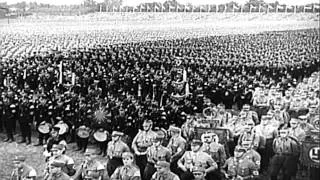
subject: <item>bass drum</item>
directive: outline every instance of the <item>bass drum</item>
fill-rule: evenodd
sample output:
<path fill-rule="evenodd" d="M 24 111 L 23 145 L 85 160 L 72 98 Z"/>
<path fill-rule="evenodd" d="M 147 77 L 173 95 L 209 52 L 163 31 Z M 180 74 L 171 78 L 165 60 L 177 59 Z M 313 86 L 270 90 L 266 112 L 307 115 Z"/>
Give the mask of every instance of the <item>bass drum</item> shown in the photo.
<path fill-rule="evenodd" d="M 37 128 L 40 133 L 45 134 L 49 134 L 50 133 L 51 125 L 50 123 L 43 121 L 39 124 L 38 128 Z"/>
<path fill-rule="evenodd" d="M 80 126 L 77 130 L 76 133 L 78 137 L 83 138 L 89 138 L 90 134 L 90 129 L 89 128 L 84 126 Z"/>
<path fill-rule="evenodd" d="M 108 139 L 108 135 L 107 131 L 103 130 L 104 129 L 100 129 L 95 132 L 93 134 L 94 139 L 99 142 L 104 142 Z"/>
<path fill-rule="evenodd" d="M 59 133 L 59 135 L 63 135 L 67 133 L 68 133 L 69 129 L 69 127 L 65 122 L 61 121 L 57 123 L 54 127 L 56 127 L 60 128 Z"/>

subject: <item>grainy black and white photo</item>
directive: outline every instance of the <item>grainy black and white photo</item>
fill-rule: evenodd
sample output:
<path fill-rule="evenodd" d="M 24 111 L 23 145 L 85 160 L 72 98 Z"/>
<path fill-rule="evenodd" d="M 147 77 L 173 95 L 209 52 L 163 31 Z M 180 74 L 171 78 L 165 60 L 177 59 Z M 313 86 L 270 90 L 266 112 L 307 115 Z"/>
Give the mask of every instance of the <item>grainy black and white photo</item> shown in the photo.
<path fill-rule="evenodd" d="M 320 178 L 320 0 L 0 0 L 0 180 L 316 180 Z"/>

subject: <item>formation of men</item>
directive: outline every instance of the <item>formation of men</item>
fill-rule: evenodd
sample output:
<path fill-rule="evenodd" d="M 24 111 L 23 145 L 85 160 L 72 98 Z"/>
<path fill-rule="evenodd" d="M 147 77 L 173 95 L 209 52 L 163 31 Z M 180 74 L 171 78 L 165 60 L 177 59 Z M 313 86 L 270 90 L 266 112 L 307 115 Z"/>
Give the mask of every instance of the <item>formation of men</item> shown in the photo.
<path fill-rule="evenodd" d="M 166 178 L 173 179 L 213 178 L 242 179 L 253 179 L 270 168 L 272 179 L 276 179 L 281 169 L 285 180 L 296 176 L 301 143 L 315 128 L 312 123 L 319 117 L 319 71 L 319 60 L 315 58 L 320 49 L 314 44 L 318 41 L 317 30 L 300 30 L 302 31 L 270 32 L 253 35 L 242 35 L 121 44 L 108 46 L 98 46 L 93 49 L 76 49 L 62 53 L 57 52 L 41 55 L 36 53 L 19 63 L 12 60 L 2 63 L 0 70 L 1 102 L 1 122 L 7 135 L 7 142 L 13 142 L 18 121 L 21 132 L 21 143 L 31 144 L 31 129 L 36 127 L 39 141 L 34 145 L 42 145 L 46 143 L 47 178 L 51 180 L 61 177 L 68 179 L 78 176 L 93 176 L 86 179 L 97 179 L 107 177 L 118 179 L 132 177 L 145 180 Z M 74 161 L 64 154 L 66 150 L 66 143 L 77 141 L 78 149 L 87 154 L 97 154 L 88 151 L 87 145 L 92 141 L 99 143 L 100 153 L 109 160 L 103 166 L 97 162 L 84 164 L 78 169 L 73 169 Z M 228 130 L 228 138 L 219 140 L 216 133 L 204 133 L 203 139 L 197 135 L 196 129 L 203 126 L 201 119 L 219 122 L 214 125 Z M 276 51 L 277 45 L 278 37 L 289 44 L 284 51 Z M 224 41 L 231 43 L 233 38 L 239 42 L 232 44 L 233 50 Z M 304 44 L 297 48 L 294 41 Z M 209 117 L 205 110 L 213 111 Z M 237 114 L 231 108 L 240 109 Z M 244 40 L 250 38 L 250 44 Z M 245 52 L 239 51 L 245 46 Z"/>

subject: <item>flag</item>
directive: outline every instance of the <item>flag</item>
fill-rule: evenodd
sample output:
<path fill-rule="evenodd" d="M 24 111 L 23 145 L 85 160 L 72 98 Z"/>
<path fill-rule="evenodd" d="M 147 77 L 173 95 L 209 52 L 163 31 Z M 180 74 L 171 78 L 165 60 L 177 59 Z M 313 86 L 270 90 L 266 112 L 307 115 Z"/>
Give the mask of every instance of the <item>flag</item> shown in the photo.
<path fill-rule="evenodd" d="M 180 11 L 184 11 L 185 7 L 184 5 L 177 5 L 177 11 L 182 10 Z"/>
<path fill-rule="evenodd" d="M 183 73 L 183 81 L 186 82 L 187 80 L 187 72 L 184 68 Z"/>
<path fill-rule="evenodd" d="M 71 81 L 72 85 L 75 85 L 75 80 L 76 76 L 74 72 L 73 71 Z"/>
<path fill-rule="evenodd" d="M 304 12 L 307 10 L 312 10 L 312 6 L 304 6 Z"/>
<path fill-rule="evenodd" d="M 190 89 L 188 81 L 185 86 L 185 94 L 187 97 L 190 93 Z"/>
<path fill-rule="evenodd" d="M 28 70 L 24 69 L 23 77 L 24 81 L 27 77 L 27 71 Z"/>
<path fill-rule="evenodd" d="M 170 4 L 169 5 L 169 11 L 170 13 L 172 9 L 175 10 L 176 8 L 176 7 Z"/>
<path fill-rule="evenodd" d="M 269 12 L 269 11 L 274 9 L 274 7 L 272 5 L 268 4 L 267 8 L 267 12 Z"/>
<path fill-rule="evenodd" d="M 286 9 L 285 8 L 285 6 L 283 5 L 277 5 L 277 11 L 282 10 Z"/>
<path fill-rule="evenodd" d="M 199 9 L 201 9 L 198 11 L 202 12 L 203 9 L 205 12 L 205 7 L 201 5 L 200 5 Z"/>
<path fill-rule="evenodd" d="M 239 7 L 235 4 L 233 4 L 232 9 L 233 12 L 235 12 L 235 10 L 239 10 L 241 8 Z"/>
<path fill-rule="evenodd" d="M 227 11 L 227 4 L 224 4 L 224 8 L 223 12 L 226 13 Z"/>
<path fill-rule="evenodd" d="M 63 66 L 62 61 L 60 61 L 59 68 L 59 84 L 62 84 L 63 80 L 63 71 L 62 70 Z"/>
<path fill-rule="evenodd" d="M 256 9 L 257 7 L 250 4 L 250 9 L 249 7 L 250 14 L 252 11 L 252 9 Z"/>
<path fill-rule="evenodd" d="M 134 8 L 133 6 L 133 12 L 135 12 L 135 10 L 139 10 L 139 6 L 135 6 Z"/>
<path fill-rule="evenodd" d="M 113 7 L 112 11 L 114 12 L 118 10 L 118 8 L 114 6 Z"/>
<path fill-rule="evenodd" d="M 155 12 L 160 11 L 160 8 L 158 4 L 155 4 L 154 10 Z M 161 6 L 161 5 L 160 4 L 160 6 Z"/>

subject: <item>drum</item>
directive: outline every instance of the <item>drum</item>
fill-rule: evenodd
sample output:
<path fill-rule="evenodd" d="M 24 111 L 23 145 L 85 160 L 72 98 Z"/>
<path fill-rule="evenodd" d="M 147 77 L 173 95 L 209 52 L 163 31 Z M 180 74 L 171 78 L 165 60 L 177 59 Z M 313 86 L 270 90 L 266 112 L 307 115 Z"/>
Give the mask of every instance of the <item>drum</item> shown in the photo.
<path fill-rule="evenodd" d="M 58 122 L 55 126 L 55 127 L 59 127 L 60 128 L 59 132 L 59 136 L 60 135 L 66 134 L 69 130 L 69 126 L 65 123 L 62 121 Z"/>
<path fill-rule="evenodd" d="M 93 136 L 95 140 L 99 142 L 103 142 L 107 140 L 108 136 L 107 138 L 107 132 L 101 129 L 100 129 L 94 133 Z"/>
<path fill-rule="evenodd" d="M 77 135 L 81 138 L 88 138 L 90 135 L 90 129 L 89 128 L 84 126 L 80 126 L 77 130 Z"/>
<path fill-rule="evenodd" d="M 51 124 L 47 122 L 43 121 L 39 124 L 38 129 L 38 131 L 43 134 L 48 134 L 49 133 L 51 128 Z"/>

